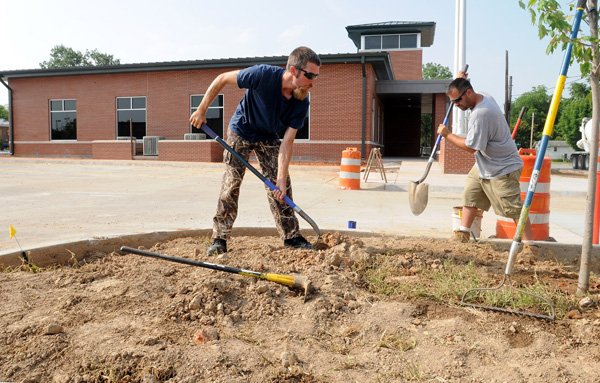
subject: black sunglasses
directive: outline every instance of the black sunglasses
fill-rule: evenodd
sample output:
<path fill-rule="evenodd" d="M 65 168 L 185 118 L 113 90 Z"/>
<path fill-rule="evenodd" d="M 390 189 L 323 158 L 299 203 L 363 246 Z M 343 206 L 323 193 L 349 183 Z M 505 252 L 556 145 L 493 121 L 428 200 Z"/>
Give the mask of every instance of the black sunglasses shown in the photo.
<path fill-rule="evenodd" d="M 295 67 L 302 72 L 307 79 L 312 80 L 313 80 L 319 76 L 319 74 L 313 73 L 305 70 L 301 68 Z"/>
<path fill-rule="evenodd" d="M 464 95 L 468 89 L 465 89 L 460 95 L 459 97 L 455 99 L 451 99 L 450 102 L 454 104 L 455 104 L 459 103 Z"/>

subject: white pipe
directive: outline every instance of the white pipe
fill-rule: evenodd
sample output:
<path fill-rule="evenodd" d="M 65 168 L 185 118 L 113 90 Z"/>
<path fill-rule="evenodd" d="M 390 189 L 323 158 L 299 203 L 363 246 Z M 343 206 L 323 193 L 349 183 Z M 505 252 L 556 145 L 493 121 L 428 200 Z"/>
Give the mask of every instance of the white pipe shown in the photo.
<path fill-rule="evenodd" d="M 455 63 L 454 71 L 455 75 L 464 68 L 466 61 L 466 0 L 456 0 L 455 35 L 455 54 L 454 65 Z M 463 136 L 466 135 L 466 123 L 465 112 L 457 108 L 453 108 L 452 124 L 453 124 L 452 130 L 455 134 Z"/>

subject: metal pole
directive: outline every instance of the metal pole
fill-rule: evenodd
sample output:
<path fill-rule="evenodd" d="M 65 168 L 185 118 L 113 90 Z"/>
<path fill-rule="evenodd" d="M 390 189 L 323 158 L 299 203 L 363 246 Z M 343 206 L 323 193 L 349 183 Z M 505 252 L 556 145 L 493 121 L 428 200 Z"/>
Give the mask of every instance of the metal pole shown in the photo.
<path fill-rule="evenodd" d="M 454 70 L 456 74 L 464 68 L 466 61 L 466 0 L 456 0 L 455 37 L 455 65 Z M 462 136 L 466 135 L 465 112 L 457 108 L 453 108 L 452 121 L 452 129 L 453 133 Z"/>
<path fill-rule="evenodd" d="M 534 111 L 532 114 L 532 121 L 530 129 L 530 143 L 529 148 L 532 149 L 533 147 L 533 140 L 534 122 Z"/>

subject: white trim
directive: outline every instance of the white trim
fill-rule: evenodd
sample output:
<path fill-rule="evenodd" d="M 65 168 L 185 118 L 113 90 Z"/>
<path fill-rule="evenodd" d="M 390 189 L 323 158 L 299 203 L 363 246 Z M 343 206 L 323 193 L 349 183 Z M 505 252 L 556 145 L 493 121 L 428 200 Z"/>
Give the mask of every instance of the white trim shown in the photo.
<path fill-rule="evenodd" d="M 536 193 L 549 194 L 550 192 L 550 183 L 540 183 L 538 182 L 536 186 L 535 194 Z M 528 192 L 528 190 L 530 182 L 520 182 L 520 190 L 523 194 L 524 193 Z"/>
<path fill-rule="evenodd" d="M 360 172 L 339 172 L 339 178 L 346 179 L 360 179 Z"/>
<path fill-rule="evenodd" d="M 531 224 L 549 224 L 549 218 L 550 214 L 549 213 L 547 214 L 529 214 L 528 216 Z M 507 222 L 513 223 L 515 222 L 511 219 L 505 217 L 497 216 L 497 220 Z"/>
<path fill-rule="evenodd" d="M 360 166 L 361 164 L 361 159 L 347 158 L 342 157 L 341 161 L 341 165 Z"/>

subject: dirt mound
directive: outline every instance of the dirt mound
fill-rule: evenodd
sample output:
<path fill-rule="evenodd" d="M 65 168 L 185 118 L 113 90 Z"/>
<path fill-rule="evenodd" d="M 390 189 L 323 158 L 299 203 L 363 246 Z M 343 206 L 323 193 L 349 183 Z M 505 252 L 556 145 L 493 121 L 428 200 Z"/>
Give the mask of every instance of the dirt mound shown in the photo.
<path fill-rule="evenodd" d="M 501 278 L 507 253 L 482 244 L 457 244 L 425 238 L 372 237 L 358 238 L 335 233 L 324 234 L 322 251 L 292 250 L 282 247 L 279 238 L 240 236 L 228 241 L 229 253 L 222 259 L 207 259 L 204 252 L 209 238 L 182 238 L 155 244 L 150 251 L 262 272 L 289 274 L 298 273 L 310 279 L 314 288 L 306 301 L 302 293 L 272 282 L 132 255 L 98 253 L 72 265 L 50 268 L 34 273 L 23 267 L 0 274 L 0 326 L 0 381 L 19 382 L 323 382 L 494 382 L 594 382 L 600 365 L 600 316 L 593 295 L 585 307 L 567 314 L 563 309 L 554 322 L 461 307 L 455 294 L 443 292 L 435 279 L 478 268 L 494 282 Z M 515 268 L 515 280 L 529 283 L 540 281 L 552 290 L 574 293 L 578 275 L 562 265 L 523 254 Z"/>

